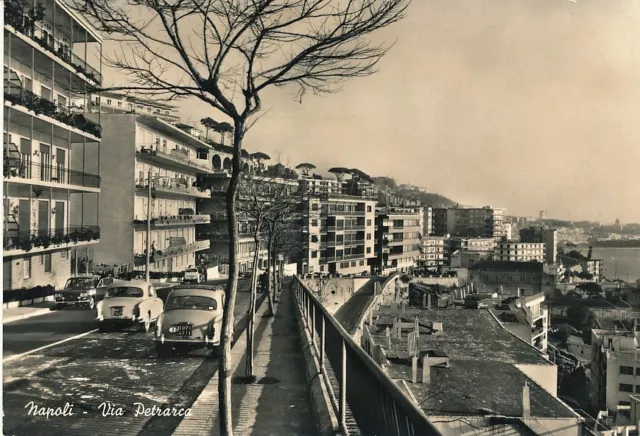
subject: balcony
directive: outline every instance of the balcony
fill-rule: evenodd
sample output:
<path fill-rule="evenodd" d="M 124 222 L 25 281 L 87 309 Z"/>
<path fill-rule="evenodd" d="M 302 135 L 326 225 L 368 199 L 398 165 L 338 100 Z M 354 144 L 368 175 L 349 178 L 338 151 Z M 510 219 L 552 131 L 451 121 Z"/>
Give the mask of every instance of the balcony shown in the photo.
<path fill-rule="evenodd" d="M 356 246 L 364 244 L 365 240 L 363 239 L 354 239 L 356 240 L 338 241 L 328 241 L 326 242 L 326 246 L 331 247 L 340 246 L 349 247 Z"/>
<path fill-rule="evenodd" d="M 176 215 L 172 216 L 151 217 L 151 226 L 155 228 L 201 224 L 210 223 L 211 219 L 210 215 Z M 134 219 L 133 224 L 136 225 L 146 225 L 146 219 Z"/>
<path fill-rule="evenodd" d="M 37 116 L 43 116 L 83 132 L 91 136 L 97 141 L 101 136 L 101 126 L 89 120 L 81 113 L 77 113 L 63 107 L 58 106 L 52 101 L 45 99 L 30 91 L 16 85 L 5 80 L 4 85 L 4 91 L 5 105 L 9 103 L 14 106 L 19 106 L 24 108 L 28 112 L 32 112 Z"/>
<path fill-rule="evenodd" d="M 68 169 L 61 166 L 46 165 L 23 161 L 19 158 L 5 157 L 4 164 L 4 175 L 5 181 L 51 187 L 58 187 L 66 189 L 90 188 L 85 190 L 97 192 L 99 191 L 101 180 L 100 176 L 96 175 Z"/>
<path fill-rule="evenodd" d="M 333 216 L 362 216 L 366 214 L 366 210 L 328 210 L 326 215 Z"/>
<path fill-rule="evenodd" d="M 542 327 L 532 327 L 532 339 L 533 339 L 543 334 L 544 332 L 544 328 Z"/>
<path fill-rule="evenodd" d="M 182 197 L 207 198 L 211 198 L 211 191 L 207 190 L 203 190 L 199 188 L 178 183 L 174 181 L 163 180 L 159 182 L 152 182 L 152 194 L 159 194 L 176 195 Z M 148 182 L 146 181 L 136 183 L 135 187 L 139 190 L 148 190 Z"/>
<path fill-rule="evenodd" d="M 152 255 L 150 257 L 150 262 L 152 263 L 168 259 L 175 256 L 187 253 L 210 249 L 210 241 L 206 240 L 198 240 L 189 244 L 170 246 L 162 250 L 158 250 L 152 251 Z M 144 265 L 146 262 L 146 254 L 134 254 L 134 262 L 136 266 Z"/>
<path fill-rule="evenodd" d="M 26 39 L 32 41 L 31 45 L 42 49 L 60 64 L 84 77 L 89 81 L 96 85 L 101 85 L 102 81 L 102 76 L 99 71 L 90 65 L 73 52 L 66 43 L 60 41 L 44 30 L 42 24 L 42 20 L 44 12 L 34 20 L 33 17 L 28 16 L 16 0 L 8 0 L 5 7 L 5 26 L 11 26 L 7 29 L 13 33 Z"/>
<path fill-rule="evenodd" d="M 185 153 L 176 150 L 172 150 L 168 153 L 154 149 L 153 147 L 144 146 L 138 151 L 136 151 L 136 156 L 145 160 L 152 162 L 157 162 L 161 164 L 170 164 L 181 168 L 208 174 L 213 174 L 214 170 L 212 166 L 196 162 L 188 157 Z"/>
<path fill-rule="evenodd" d="M 349 260 L 360 259 L 364 259 L 366 254 L 362 253 L 359 253 L 355 254 L 350 254 L 341 256 L 320 258 L 323 263 L 332 263 L 344 261 Z"/>
<path fill-rule="evenodd" d="M 32 232 L 28 231 L 10 230 L 3 231 L 4 256 L 18 255 L 26 253 L 36 253 L 64 248 L 70 248 L 99 242 L 100 236 L 100 228 L 97 226 L 71 226 L 67 228 L 39 230 Z"/>
<path fill-rule="evenodd" d="M 412 251 L 400 253 L 390 253 L 388 257 L 390 259 L 410 258 L 414 257 L 417 258 L 420 256 L 420 252 L 416 250 L 417 251 Z"/>
<path fill-rule="evenodd" d="M 364 231 L 366 227 L 367 226 L 361 225 L 357 225 L 353 226 L 345 226 L 341 227 L 333 226 L 328 226 L 326 227 L 329 232 L 354 231 Z"/>

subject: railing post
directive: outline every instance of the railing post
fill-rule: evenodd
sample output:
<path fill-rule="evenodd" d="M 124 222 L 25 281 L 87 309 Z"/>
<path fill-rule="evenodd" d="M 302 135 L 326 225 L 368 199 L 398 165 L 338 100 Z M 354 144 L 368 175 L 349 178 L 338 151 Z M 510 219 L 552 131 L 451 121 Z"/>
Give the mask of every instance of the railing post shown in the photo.
<path fill-rule="evenodd" d="M 346 419 L 346 386 L 347 382 L 346 378 L 347 374 L 346 367 L 347 362 L 346 347 L 346 341 L 342 337 L 342 350 L 341 354 L 342 358 L 341 366 L 340 389 L 339 412 L 340 412 L 339 421 L 340 425 L 343 430 L 345 429 Z"/>
<path fill-rule="evenodd" d="M 319 353 L 320 355 L 320 364 L 321 372 L 324 372 L 325 368 L 324 369 L 325 361 L 324 363 L 325 356 L 324 358 L 325 352 L 325 323 L 326 321 L 324 316 L 322 316 L 321 331 L 321 348 Z"/>
<path fill-rule="evenodd" d="M 314 304 L 312 307 L 312 312 L 311 317 L 312 321 L 311 328 L 311 335 L 312 343 L 316 350 L 317 351 L 316 335 L 315 324 L 315 318 L 316 308 Z"/>

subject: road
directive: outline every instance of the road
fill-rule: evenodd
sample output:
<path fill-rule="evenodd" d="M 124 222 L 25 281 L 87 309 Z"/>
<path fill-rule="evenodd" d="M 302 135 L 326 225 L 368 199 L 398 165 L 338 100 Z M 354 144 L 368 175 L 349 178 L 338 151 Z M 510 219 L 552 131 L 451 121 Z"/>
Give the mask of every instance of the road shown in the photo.
<path fill-rule="evenodd" d="M 152 417 L 136 414 L 134 403 L 141 403 L 148 408 L 152 406 L 186 408 L 190 406 L 217 370 L 218 362 L 207 350 L 195 351 L 187 355 L 161 359 L 157 357 L 151 333 L 144 333 L 129 329 L 113 333 L 93 333 L 58 344 L 53 343 L 97 328 L 94 316 L 89 310 L 69 309 L 4 325 L 5 357 L 53 344 L 48 348 L 3 362 L 4 434 L 21 436 L 90 435 L 170 435 L 180 421 L 180 417 Z M 245 317 L 249 302 L 249 280 L 240 281 L 235 314 L 237 339 L 246 323 Z M 39 408 L 64 408 L 67 403 L 66 416 L 32 416 L 37 409 L 28 404 L 32 402 Z M 107 402 L 124 410 L 124 416 L 102 416 L 106 408 L 100 404 Z"/>

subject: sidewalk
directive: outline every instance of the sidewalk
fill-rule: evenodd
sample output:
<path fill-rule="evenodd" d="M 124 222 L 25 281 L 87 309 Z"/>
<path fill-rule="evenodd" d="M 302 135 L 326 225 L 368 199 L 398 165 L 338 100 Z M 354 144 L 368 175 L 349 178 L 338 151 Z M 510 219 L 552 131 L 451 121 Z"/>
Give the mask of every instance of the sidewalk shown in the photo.
<path fill-rule="evenodd" d="M 2 317 L 2 323 L 5 324 L 24 319 L 49 313 L 51 309 L 56 304 L 53 302 L 42 302 L 31 305 L 12 308 L 3 308 Z"/>
<path fill-rule="evenodd" d="M 242 384 L 245 366 L 246 334 L 243 334 L 232 349 L 232 409 L 234 434 L 258 436 L 303 435 L 317 435 L 314 414 L 311 408 L 310 395 L 307 384 L 304 359 L 294 312 L 293 294 L 286 285 L 276 310 L 276 317 L 262 318 L 268 311 L 268 302 L 264 302 L 256 314 L 256 338 L 254 370 L 258 382 L 251 384 Z M 191 416 L 184 418 L 174 433 L 174 436 L 207 436 L 220 434 L 218 408 L 218 375 L 216 374 L 193 404 Z"/>

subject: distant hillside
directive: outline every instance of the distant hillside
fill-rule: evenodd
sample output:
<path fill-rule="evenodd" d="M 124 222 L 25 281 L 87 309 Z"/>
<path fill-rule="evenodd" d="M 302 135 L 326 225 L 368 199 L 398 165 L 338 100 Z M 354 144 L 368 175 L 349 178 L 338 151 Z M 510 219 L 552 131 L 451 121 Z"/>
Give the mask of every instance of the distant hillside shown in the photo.
<path fill-rule="evenodd" d="M 456 205 L 457 203 L 448 198 L 436 193 L 423 192 L 421 187 L 405 185 L 398 186 L 395 179 L 387 177 L 374 177 L 373 180 L 380 191 L 388 195 L 397 201 L 397 200 L 420 201 L 423 206 L 438 207 L 451 207 Z"/>

